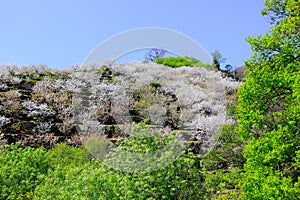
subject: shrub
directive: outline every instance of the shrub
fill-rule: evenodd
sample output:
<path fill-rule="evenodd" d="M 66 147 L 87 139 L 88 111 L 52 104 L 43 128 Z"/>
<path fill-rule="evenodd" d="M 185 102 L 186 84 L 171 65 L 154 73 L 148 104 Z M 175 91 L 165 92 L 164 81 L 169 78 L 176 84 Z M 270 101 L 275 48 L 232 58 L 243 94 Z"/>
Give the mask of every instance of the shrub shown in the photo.
<path fill-rule="evenodd" d="M 152 81 L 150 84 L 150 86 L 156 89 L 162 86 L 161 85 L 158 81 Z"/>
<path fill-rule="evenodd" d="M 184 66 L 197 67 L 203 67 L 211 69 L 212 68 L 211 65 L 207 64 L 205 64 L 195 58 L 191 57 L 183 56 L 185 57 L 174 57 L 158 58 L 154 60 L 155 63 L 160 64 L 166 65 L 173 68 L 176 68 Z"/>
<path fill-rule="evenodd" d="M 108 167 L 102 163 L 102 164 L 95 160 L 78 165 L 61 165 L 60 162 L 55 164 L 56 151 L 60 155 L 58 159 L 63 161 L 65 156 L 68 157 L 73 153 L 79 157 L 84 157 L 84 155 L 78 155 L 78 148 L 72 147 L 67 147 L 63 145 L 58 147 L 57 149 L 50 153 L 53 157 L 55 162 L 53 164 L 59 167 L 49 173 L 45 183 L 38 186 L 35 191 L 36 199 L 198 199 L 202 198 L 204 191 L 202 186 L 203 178 L 198 169 L 199 158 L 191 153 L 185 154 L 164 168 L 154 171 L 150 171 L 142 173 L 119 171 Z M 159 149 L 172 140 L 172 136 L 164 136 L 157 134 L 151 134 L 149 129 L 145 127 L 144 122 L 135 127 L 133 136 L 119 143 L 119 147 L 108 156 L 107 162 L 116 161 L 122 156 L 122 152 L 127 151 L 144 153 L 154 151 Z"/>
<path fill-rule="evenodd" d="M 78 147 L 79 148 L 69 146 L 65 143 L 61 143 L 53 148 L 47 152 L 49 159 L 50 165 L 55 168 L 60 167 L 71 165 L 77 166 L 81 166 L 85 164 L 90 162 L 91 157 L 89 153 L 86 149 Z"/>
<path fill-rule="evenodd" d="M 34 149 L 29 147 L 24 149 L 20 148 L 20 143 L 18 143 L 13 145 L 0 147 L 0 199 L 13 199 L 32 198 L 33 192 L 36 186 L 43 182 L 43 179 L 41 175 L 46 174 L 49 168 L 48 158 L 45 149 L 43 148 Z"/>
<path fill-rule="evenodd" d="M 160 64 L 166 65 L 173 68 L 177 68 L 183 66 L 193 66 L 192 62 L 185 57 L 168 57 L 164 58 L 158 58 L 154 60 L 155 63 Z"/>
<path fill-rule="evenodd" d="M 242 170 L 238 169 L 229 170 L 219 169 L 219 170 L 212 172 L 206 173 L 205 178 L 205 183 L 204 183 L 207 190 L 209 191 L 208 195 L 210 198 L 208 199 L 238 199 L 239 188 L 237 187 L 241 178 L 241 176 Z M 216 197 L 217 198 L 212 198 L 212 197 Z"/>

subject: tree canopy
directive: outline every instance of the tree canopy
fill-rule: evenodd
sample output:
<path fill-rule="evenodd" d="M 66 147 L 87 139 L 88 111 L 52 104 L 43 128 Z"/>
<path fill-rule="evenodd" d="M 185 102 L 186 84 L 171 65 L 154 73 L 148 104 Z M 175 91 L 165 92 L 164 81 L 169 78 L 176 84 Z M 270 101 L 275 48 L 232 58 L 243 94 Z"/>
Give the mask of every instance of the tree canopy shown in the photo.
<path fill-rule="evenodd" d="M 262 36 L 248 38 L 248 42 L 250 43 L 253 53 L 252 57 L 246 61 L 246 66 L 248 73 L 246 80 L 239 91 L 239 100 L 238 113 L 239 131 L 243 139 L 249 141 L 244 150 L 244 155 L 247 161 L 244 167 L 245 172 L 242 177 L 241 186 L 243 191 L 242 198 L 253 199 L 267 199 L 271 198 L 294 199 L 300 195 L 300 174 L 299 159 L 300 149 L 299 145 L 300 141 L 299 127 L 300 123 L 300 75 L 299 71 L 300 61 L 300 50 L 299 46 L 300 32 L 300 2 L 296 0 L 265 0 L 266 8 L 262 10 L 262 14 L 269 17 L 272 26 L 271 30 Z"/>

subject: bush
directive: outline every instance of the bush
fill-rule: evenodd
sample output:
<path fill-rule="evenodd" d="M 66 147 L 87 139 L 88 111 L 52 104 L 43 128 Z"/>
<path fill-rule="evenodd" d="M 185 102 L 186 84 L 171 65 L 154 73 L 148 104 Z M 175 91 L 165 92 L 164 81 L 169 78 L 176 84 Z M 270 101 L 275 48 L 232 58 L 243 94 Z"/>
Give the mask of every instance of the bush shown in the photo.
<path fill-rule="evenodd" d="M 160 83 L 156 81 L 152 81 L 150 84 L 150 86 L 154 88 L 155 89 L 162 87 L 161 86 L 161 84 Z"/>
<path fill-rule="evenodd" d="M 20 147 L 20 143 L 18 143 L 13 145 L 0 147 L 0 199 L 28 199 L 32 198 L 34 189 L 38 185 L 44 181 L 41 175 L 46 174 L 49 168 L 49 160 L 46 153 L 46 150 L 43 148 L 34 149 L 29 147 L 24 149 Z"/>
<path fill-rule="evenodd" d="M 204 64 L 200 61 L 194 58 L 185 56 L 186 57 L 174 57 L 158 58 L 153 61 L 158 64 L 162 64 L 173 68 L 176 68 L 184 66 L 196 67 L 200 67 L 211 68 L 211 66 L 207 64 Z"/>
<path fill-rule="evenodd" d="M 38 186 L 35 191 L 36 199 L 199 199 L 205 194 L 202 186 L 203 178 L 197 167 L 199 162 L 198 157 L 190 153 L 185 154 L 169 165 L 161 169 L 154 171 L 143 172 L 145 173 L 119 171 L 108 167 L 110 162 L 118 161 L 125 151 L 145 153 L 154 151 L 160 148 L 172 140 L 173 136 L 164 136 L 157 134 L 151 134 L 149 129 L 145 127 L 145 123 L 140 123 L 134 130 L 133 136 L 125 140 L 120 142 L 119 147 L 108 156 L 107 165 L 96 160 L 92 160 L 82 165 L 67 165 L 58 167 L 54 170 L 50 172 L 46 179 L 45 183 Z M 79 150 L 75 147 L 69 147 L 73 149 Z M 59 148 L 64 148 L 64 145 Z M 63 155 L 60 159 L 63 160 Z M 70 155 L 64 154 L 68 157 Z"/>
<path fill-rule="evenodd" d="M 187 58 L 183 57 L 168 57 L 166 58 L 158 58 L 154 61 L 158 64 L 161 64 L 166 65 L 170 67 L 175 68 L 183 66 L 192 66 L 192 64 Z"/>
<path fill-rule="evenodd" d="M 215 197 L 218 199 L 238 199 L 238 195 L 239 191 L 238 185 L 241 178 L 241 176 L 242 170 L 235 168 L 237 169 L 229 170 L 225 170 L 221 169 L 214 172 L 206 173 L 205 178 L 205 185 L 206 189 L 210 192 L 209 197 L 210 195 L 210 199 L 216 199 L 211 197 Z"/>
<path fill-rule="evenodd" d="M 60 144 L 48 151 L 48 155 L 50 164 L 53 168 L 61 167 L 70 165 L 77 166 L 81 166 L 85 164 L 90 162 L 91 156 L 87 150 L 83 148 L 77 147 L 78 148 L 72 147 L 70 146 L 65 143 L 61 143 L 63 144 Z"/>

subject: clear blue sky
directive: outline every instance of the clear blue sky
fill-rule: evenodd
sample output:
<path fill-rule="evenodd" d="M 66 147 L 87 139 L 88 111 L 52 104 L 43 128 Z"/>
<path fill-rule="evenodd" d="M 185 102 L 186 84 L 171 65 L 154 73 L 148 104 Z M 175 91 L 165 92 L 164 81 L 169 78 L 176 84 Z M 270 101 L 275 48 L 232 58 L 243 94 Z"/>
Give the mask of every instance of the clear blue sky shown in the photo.
<path fill-rule="evenodd" d="M 264 7 L 263 0 L 168 0 L 153 0 L 149 1 L 141 0 L 52 0 L 45 1 L 36 0 L 2 0 L 0 4 L 0 64 L 8 64 L 15 63 L 19 65 L 45 64 L 52 68 L 62 68 L 82 63 L 92 49 L 111 36 L 130 29 L 146 27 L 159 27 L 171 29 L 181 32 L 191 37 L 204 47 L 210 53 L 217 49 L 227 59 L 227 63 L 237 66 L 243 65 L 243 60 L 251 55 L 250 45 L 244 41 L 249 36 L 255 36 L 266 33 L 270 27 L 266 19 L 260 14 L 260 10 Z"/>

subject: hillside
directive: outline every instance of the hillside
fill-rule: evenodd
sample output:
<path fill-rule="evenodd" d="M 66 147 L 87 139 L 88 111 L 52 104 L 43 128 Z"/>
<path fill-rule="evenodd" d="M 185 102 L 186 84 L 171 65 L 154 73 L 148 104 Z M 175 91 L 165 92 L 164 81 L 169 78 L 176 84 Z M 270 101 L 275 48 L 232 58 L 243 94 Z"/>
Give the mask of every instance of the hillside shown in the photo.
<path fill-rule="evenodd" d="M 45 65 L 31 66 L 0 65 L 0 200 L 13 199 L 102 199 L 145 199 L 149 200 L 190 199 L 300 199 L 300 67 L 299 35 L 300 25 L 300 2 L 293 0 L 265 0 L 265 8 L 260 12 L 269 20 L 270 30 L 263 35 L 246 38 L 252 50 L 252 56 L 245 60 L 243 66 L 233 70 L 234 66 L 228 64 L 218 51 L 213 52 L 211 64 L 205 64 L 193 57 L 166 57 L 158 54 L 147 61 L 122 64 L 102 64 L 96 63 L 76 65 L 66 70 L 48 69 Z M 124 44 L 120 42 L 114 49 L 121 48 Z M 105 48 L 107 52 L 111 52 L 111 48 Z M 238 57 L 237 52 L 231 51 Z"/>
<path fill-rule="evenodd" d="M 1 83 L 1 143 L 9 144 L 18 141 L 24 146 L 44 146 L 49 148 L 58 143 L 65 141 L 72 145 L 81 144 L 85 134 L 99 134 L 109 138 L 117 139 L 129 135 L 126 127 L 135 122 L 140 122 L 146 119 L 150 119 L 150 124 L 166 130 L 177 130 L 178 137 L 186 141 L 196 141 L 201 143 L 201 151 L 205 152 L 214 144 L 212 136 L 222 124 L 235 122 L 226 114 L 226 106 L 228 98 L 240 84 L 232 79 L 224 77 L 220 72 L 199 67 L 187 67 L 173 68 L 153 63 L 136 62 L 109 66 L 102 66 L 95 64 L 73 66 L 73 70 L 52 70 L 42 66 L 23 67 L 19 68 L 15 66 L 1 66 Z"/>

